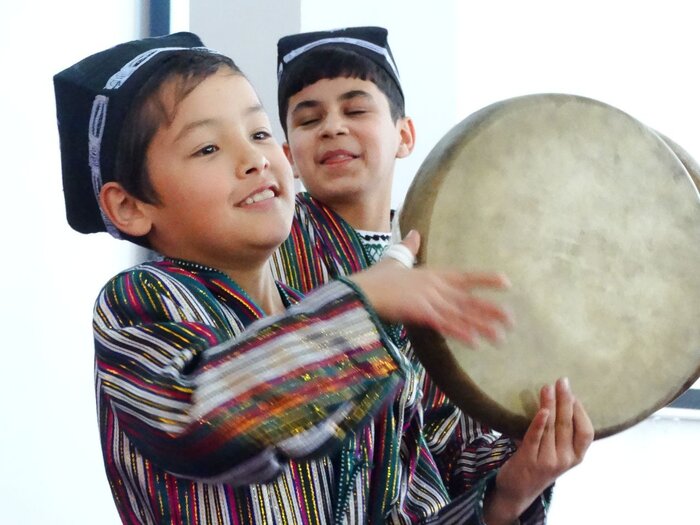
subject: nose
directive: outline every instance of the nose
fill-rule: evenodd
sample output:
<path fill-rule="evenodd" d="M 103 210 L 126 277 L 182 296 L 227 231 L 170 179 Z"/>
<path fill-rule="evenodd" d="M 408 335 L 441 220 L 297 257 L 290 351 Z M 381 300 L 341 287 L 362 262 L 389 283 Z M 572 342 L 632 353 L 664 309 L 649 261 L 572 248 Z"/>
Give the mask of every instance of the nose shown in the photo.
<path fill-rule="evenodd" d="M 329 112 L 323 120 L 323 125 L 321 128 L 321 134 L 325 137 L 329 137 L 347 134 L 348 132 L 346 121 L 343 115 L 336 112 Z"/>
<path fill-rule="evenodd" d="M 247 144 L 242 148 L 240 161 L 236 173 L 239 178 L 249 177 L 249 176 L 262 173 L 268 169 L 271 164 L 265 154 L 253 145 Z"/>

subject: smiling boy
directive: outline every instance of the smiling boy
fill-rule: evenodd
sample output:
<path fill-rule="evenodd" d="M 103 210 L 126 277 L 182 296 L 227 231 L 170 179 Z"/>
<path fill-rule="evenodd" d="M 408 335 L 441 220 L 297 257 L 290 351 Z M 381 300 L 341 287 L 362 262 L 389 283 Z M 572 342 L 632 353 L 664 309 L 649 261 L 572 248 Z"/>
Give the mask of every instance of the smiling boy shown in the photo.
<path fill-rule="evenodd" d="M 336 212 L 356 229 L 388 232 L 390 218 L 390 206 L 395 160 L 409 155 L 413 148 L 414 132 L 412 120 L 407 117 L 392 118 L 388 99 L 372 81 L 343 77 L 318 80 L 289 97 L 286 125 L 287 141 L 284 148 L 296 174 L 302 179 L 308 192 Z"/>

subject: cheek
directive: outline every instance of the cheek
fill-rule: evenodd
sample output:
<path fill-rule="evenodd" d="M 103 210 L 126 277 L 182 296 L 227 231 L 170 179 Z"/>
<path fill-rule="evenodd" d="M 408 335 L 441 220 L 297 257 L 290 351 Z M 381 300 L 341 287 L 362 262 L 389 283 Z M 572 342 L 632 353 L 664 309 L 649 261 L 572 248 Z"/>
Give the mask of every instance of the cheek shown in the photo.
<path fill-rule="evenodd" d="M 391 160 L 395 159 L 399 149 L 400 139 L 393 128 L 384 129 L 383 135 L 375 137 L 375 154 L 380 155 L 386 160 L 392 159 Z"/>
<path fill-rule="evenodd" d="M 287 157 L 281 148 L 268 153 L 267 157 L 270 164 L 270 169 L 280 177 L 280 178 L 285 179 L 292 177 L 292 167 Z"/>
<path fill-rule="evenodd" d="M 290 150 L 295 164 L 307 162 L 311 158 L 313 158 L 313 149 L 314 145 L 312 140 L 309 137 L 302 134 L 296 134 L 290 141 Z"/>
<path fill-rule="evenodd" d="M 210 205 L 213 206 L 229 200 L 235 188 L 231 183 L 232 178 L 228 181 L 222 178 L 212 177 L 208 177 L 205 183 L 202 178 L 193 183 L 178 185 L 173 192 L 173 203 L 178 204 L 183 207 L 198 208 L 202 209 Z"/>

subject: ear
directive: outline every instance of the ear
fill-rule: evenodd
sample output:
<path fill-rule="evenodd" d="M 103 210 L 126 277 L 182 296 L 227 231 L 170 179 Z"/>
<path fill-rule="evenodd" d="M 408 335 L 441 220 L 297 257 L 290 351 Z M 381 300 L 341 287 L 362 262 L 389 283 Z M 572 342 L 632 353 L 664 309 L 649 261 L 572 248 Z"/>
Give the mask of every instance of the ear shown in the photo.
<path fill-rule="evenodd" d="M 300 178 L 294 162 L 294 161 L 289 144 L 285 141 L 282 145 L 283 150 L 286 157 L 288 161 L 292 168 L 293 173 L 295 180 Z"/>
<path fill-rule="evenodd" d="M 99 196 L 100 207 L 115 226 L 121 231 L 127 234 L 135 237 L 144 236 L 150 232 L 152 225 L 151 219 L 148 210 L 150 205 L 134 197 L 123 188 L 120 183 L 112 182 L 108 182 L 102 186 Z"/>
<path fill-rule="evenodd" d="M 400 141 L 396 156 L 396 158 L 404 158 L 410 155 L 414 148 L 416 135 L 415 134 L 415 129 L 413 121 L 410 117 L 402 117 L 397 124 L 399 127 Z"/>

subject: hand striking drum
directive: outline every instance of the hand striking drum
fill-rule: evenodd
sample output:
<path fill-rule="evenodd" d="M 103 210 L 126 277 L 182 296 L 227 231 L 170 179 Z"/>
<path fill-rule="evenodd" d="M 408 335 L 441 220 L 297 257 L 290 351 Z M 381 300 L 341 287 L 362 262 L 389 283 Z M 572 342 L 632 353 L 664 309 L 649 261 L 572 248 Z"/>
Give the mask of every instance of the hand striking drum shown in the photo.
<path fill-rule="evenodd" d="M 489 105 L 458 124 L 435 147 L 423 163 L 408 192 L 400 218 L 401 232 L 417 229 L 423 238 L 417 262 L 426 266 L 503 271 L 514 285 L 502 298 L 510 305 L 517 323 L 504 344 L 477 353 L 427 330 L 408 327 L 419 357 L 441 387 L 466 412 L 512 436 L 522 436 L 537 408 L 539 387 L 566 375 L 592 419 L 598 438 L 616 433 L 638 422 L 673 399 L 700 376 L 700 199 L 690 172 L 697 177 L 697 164 L 678 146 L 618 109 L 597 101 L 570 95 L 549 94 L 520 97 Z"/>

